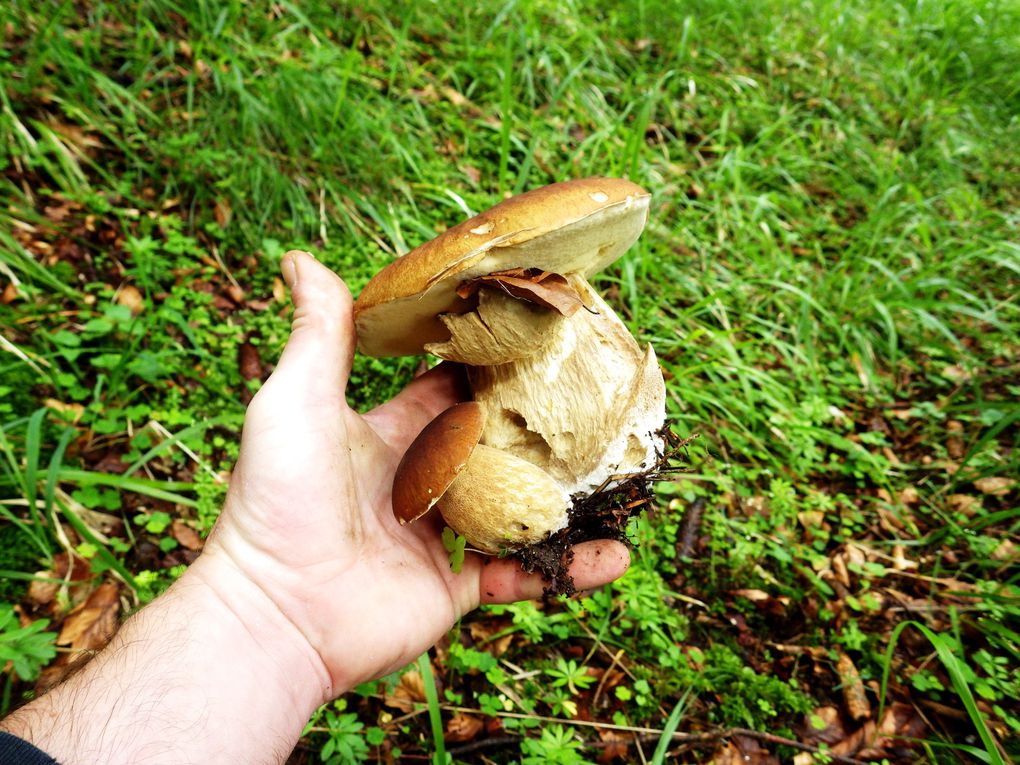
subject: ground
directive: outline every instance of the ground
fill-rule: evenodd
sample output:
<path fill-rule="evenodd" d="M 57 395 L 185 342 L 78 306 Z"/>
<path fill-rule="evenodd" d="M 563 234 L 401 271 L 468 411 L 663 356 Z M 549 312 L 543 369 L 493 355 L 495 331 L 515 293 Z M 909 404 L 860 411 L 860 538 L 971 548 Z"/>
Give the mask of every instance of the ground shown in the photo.
<path fill-rule="evenodd" d="M 1005 2 L 619 2 L 593 6 L 531 0 L 450 8 L 418 3 L 9 3 L 0 8 L 0 347 L 0 647 L 3 711 L 51 685 L 108 640 L 124 615 L 153 597 L 197 555 L 224 496 L 246 403 L 271 371 L 288 332 L 289 305 L 277 264 L 286 248 L 308 247 L 345 278 L 354 292 L 392 258 L 512 192 L 582 175 L 627 176 L 653 193 L 650 225 L 638 244 L 596 282 L 638 339 L 654 344 L 667 379 L 670 427 L 690 443 L 684 472 L 656 484 L 654 504 L 628 526 L 635 564 L 617 584 L 572 598 L 481 609 L 465 618 L 422 662 L 319 711 L 292 762 L 369 761 L 546 762 L 1006 762 L 1020 750 L 1020 611 L 1017 556 L 1020 396 L 1018 197 L 1020 11 Z M 410 379 L 422 359 L 374 360 L 357 357 L 350 392 L 361 409 L 386 399 Z"/>

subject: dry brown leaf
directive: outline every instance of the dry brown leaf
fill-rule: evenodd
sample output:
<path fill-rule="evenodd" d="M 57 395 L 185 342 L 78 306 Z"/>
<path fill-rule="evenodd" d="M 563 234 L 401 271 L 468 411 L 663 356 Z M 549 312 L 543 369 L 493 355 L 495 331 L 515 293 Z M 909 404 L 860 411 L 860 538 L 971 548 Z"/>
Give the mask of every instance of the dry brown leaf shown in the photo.
<path fill-rule="evenodd" d="M 862 727 L 853 732 L 843 740 L 835 744 L 830 748 L 829 752 L 834 755 L 843 756 L 851 756 L 855 754 L 864 746 L 874 738 L 876 731 L 876 726 L 874 721 L 868 720 Z"/>
<path fill-rule="evenodd" d="M 908 486 L 899 493 L 898 498 L 901 504 L 906 505 L 915 505 L 920 503 L 920 497 L 919 493 L 915 487 Z"/>
<path fill-rule="evenodd" d="M 53 578 L 55 574 L 51 571 L 37 571 L 34 576 L 41 578 L 31 580 L 28 587 L 27 598 L 29 602 L 37 606 L 47 605 L 53 601 L 61 584 Z"/>
<path fill-rule="evenodd" d="M 712 762 L 716 765 L 779 765 L 779 760 L 775 757 L 756 740 L 746 736 L 735 735 L 731 741 L 715 753 Z"/>
<path fill-rule="evenodd" d="M 470 741 L 477 737 L 484 727 L 483 721 L 476 717 L 464 714 L 455 714 L 448 722 L 446 727 L 445 738 L 446 742 L 459 743 Z"/>
<path fill-rule="evenodd" d="M 232 217 L 232 209 L 229 200 L 221 199 L 216 201 L 214 208 L 214 216 L 217 224 L 222 228 L 226 228 Z"/>
<path fill-rule="evenodd" d="M 946 446 L 949 456 L 955 460 L 961 459 L 965 453 L 965 445 L 963 436 L 964 432 L 964 427 L 962 422 L 955 420 L 951 420 L 947 422 L 947 430 L 949 433 L 946 440 Z"/>
<path fill-rule="evenodd" d="M 894 545 L 893 550 L 893 559 L 894 563 L 893 568 L 898 571 L 903 571 L 918 568 L 918 563 L 908 559 L 905 554 L 905 549 L 903 545 Z"/>
<path fill-rule="evenodd" d="M 56 641 L 57 645 L 70 646 L 72 652 L 99 650 L 106 645 L 116 632 L 119 626 L 118 619 L 120 603 L 117 585 L 110 583 L 104 583 L 81 605 L 72 611 L 65 619 L 60 633 Z"/>
<path fill-rule="evenodd" d="M 85 409 L 83 405 L 79 403 L 65 403 L 53 398 L 46 398 L 43 403 L 46 407 L 62 414 L 72 414 L 72 423 L 77 423 L 84 413 Z"/>
<path fill-rule="evenodd" d="M 462 285 L 457 291 L 461 297 L 467 297 L 475 292 L 480 285 L 497 286 L 514 297 L 534 303 L 550 310 L 554 310 L 568 318 L 583 306 L 582 298 L 563 276 L 549 272 L 519 269 L 512 269 L 479 277 Z"/>
<path fill-rule="evenodd" d="M 88 561 L 76 555 L 71 556 L 66 552 L 61 552 L 54 556 L 52 577 L 73 582 L 81 582 L 91 578 L 92 574 L 91 567 Z"/>
<path fill-rule="evenodd" d="M 802 738 L 811 743 L 825 743 L 830 745 L 842 740 L 846 737 L 846 731 L 839 710 L 834 706 L 828 705 L 819 708 L 805 718 Z"/>
<path fill-rule="evenodd" d="M 278 302 L 285 303 L 287 299 L 287 294 L 285 285 L 281 278 L 277 277 L 274 277 L 272 289 L 273 298 Z"/>
<path fill-rule="evenodd" d="M 947 365 L 942 371 L 943 376 L 958 383 L 968 383 L 972 378 L 971 373 L 959 365 Z"/>
<path fill-rule="evenodd" d="M 1010 539 L 1004 538 L 991 553 L 990 556 L 993 560 L 1000 561 L 1017 561 L 1017 555 L 1016 547 Z"/>
<path fill-rule="evenodd" d="M 264 372 L 259 353 L 257 348 L 250 343 L 246 342 L 241 344 L 238 351 L 238 367 L 241 377 L 245 380 L 259 379 L 263 376 Z"/>
<path fill-rule="evenodd" d="M 840 677 L 843 698 L 845 706 L 851 718 L 857 722 L 871 717 L 871 708 L 866 696 L 864 686 L 860 676 L 852 660 L 846 653 L 840 652 L 837 662 L 837 671 Z"/>
<path fill-rule="evenodd" d="M 760 602 L 769 600 L 772 596 L 768 593 L 762 590 L 756 589 L 739 589 L 730 591 L 731 596 L 742 597 L 752 602 Z"/>
<path fill-rule="evenodd" d="M 994 496 L 1003 496 L 1009 493 L 1016 484 L 1015 479 L 1004 477 L 985 477 L 974 481 L 973 484 L 978 490 L 984 494 Z"/>
<path fill-rule="evenodd" d="M 231 284 L 226 291 L 228 297 L 235 305 L 240 306 L 244 304 L 245 300 L 245 292 L 239 285 Z"/>
<path fill-rule="evenodd" d="M 966 494 L 952 494 L 947 497 L 947 503 L 950 509 L 971 517 L 981 510 L 982 504 L 980 498 Z"/>
<path fill-rule="evenodd" d="M 808 530 L 813 529 L 822 528 L 825 521 L 825 516 L 824 512 L 817 510 L 805 510 L 797 513 L 798 520 L 802 527 Z"/>
<path fill-rule="evenodd" d="M 145 306 L 144 298 L 139 290 L 134 285 L 124 285 L 118 292 L 116 296 L 116 302 L 121 305 L 127 306 L 133 315 L 136 316 L 142 312 Z"/>
<path fill-rule="evenodd" d="M 851 585 L 849 574 L 844 553 L 838 552 L 832 556 L 831 561 L 832 572 L 836 578 L 845 588 L 849 589 Z"/>
<path fill-rule="evenodd" d="M 19 297 L 17 287 L 13 282 L 9 282 L 0 295 L 0 304 L 8 305 L 9 304 Z"/>
<path fill-rule="evenodd" d="M 413 711 L 416 703 L 424 703 L 426 699 L 424 684 L 421 674 L 415 670 L 411 670 L 402 675 L 396 687 L 391 695 L 387 695 L 384 699 L 384 703 L 388 706 L 399 709 L 406 714 Z"/>
<path fill-rule="evenodd" d="M 200 537 L 196 531 L 182 521 L 178 519 L 173 521 L 171 529 L 173 538 L 183 547 L 188 550 L 197 551 L 201 550 L 204 545 L 204 540 Z"/>
<path fill-rule="evenodd" d="M 629 752 L 629 740 L 618 732 L 610 729 L 599 729 L 599 735 L 604 745 L 597 758 L 598 762 L 603 763 L 607 763 L 617 759 L 627 761 Z"/>
<path fill-rule="evenodd" d="M 451 104 L 459 108 L 472 104 L 471 103 L 468 98 L 453 88 L 448 86 L 443 86 L 441 89 L 442 93 Z"/>

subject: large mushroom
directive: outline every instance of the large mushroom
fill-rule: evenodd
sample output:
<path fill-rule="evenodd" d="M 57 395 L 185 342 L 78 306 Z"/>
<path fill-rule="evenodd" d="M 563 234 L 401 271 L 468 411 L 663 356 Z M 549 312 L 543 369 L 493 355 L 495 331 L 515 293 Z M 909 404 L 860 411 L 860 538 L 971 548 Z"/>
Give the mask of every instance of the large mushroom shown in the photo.
<path fill-rule="evenodd" d="M 465 365 L 475 404 L 445 412 L 410 446 L 394 479 L 394 510 L 401 522 L 409 522 L 437 505 L 447 524 L 483 552 L 496 553 L 531 545 L 568 524 L 571 504 L 627 475 L 643 473 L 654 465 L 663 446 L 661 434 L 665 420 L 665 386 L 651 345 L 642 349 L 619 318 L 586 281 L 622 255 L 640 235 L 647 218 L 649 195 L 637 185 L 623 179 L 589 178 L 546 186 L 508 199 L 404 255 L 375 276 L 358 297 L 354 309 L 360 349 L 370 356 L 394 356 L 427 352 Z"/>

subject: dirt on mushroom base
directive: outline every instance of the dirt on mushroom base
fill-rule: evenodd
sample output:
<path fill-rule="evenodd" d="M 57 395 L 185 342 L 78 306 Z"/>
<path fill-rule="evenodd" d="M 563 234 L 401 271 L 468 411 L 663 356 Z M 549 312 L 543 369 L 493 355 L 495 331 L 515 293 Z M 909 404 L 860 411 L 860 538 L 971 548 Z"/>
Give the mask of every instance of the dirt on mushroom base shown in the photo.
<path fill-rule="evenodd" d="M 644 510 L 653 507 L 655 501 L 653 488 L 655 483 L 690 470 L 687 447 L 698 435 L 680 439 L 667 424 L 657 433 L 665 447 L 652 466 L 644 471 L 607 479 L 605 486 L 586 496 L 575 498 L 572 507 L 568 510 L 569 524 L 544 540 L 507 554 L 518 560 L 526 573 L 539 573 L 546 583 L 543 594 L 546 599 L 561 595 L 573 595 L 578 593 L 568 570 L 573 558 L 573 546 L 587 541 L 608 539 L 630 544 L 626 531 L 629 520 Z"/>

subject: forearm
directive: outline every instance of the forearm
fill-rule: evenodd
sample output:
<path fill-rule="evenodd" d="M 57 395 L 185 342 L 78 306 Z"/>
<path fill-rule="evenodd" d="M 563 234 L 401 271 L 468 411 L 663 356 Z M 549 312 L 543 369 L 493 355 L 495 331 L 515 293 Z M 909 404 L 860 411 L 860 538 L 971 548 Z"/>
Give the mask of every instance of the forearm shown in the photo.
<path fill-rule="evenodd" d="M 318 657 L 290 622 L 264 602 L 265 596 L 226 562 L 203 556 L 168 592 L 127 621 L 112 643 L 74 677 L 1 722 L 0 727 L 35 744 L 65 765 L 133 763 L 282 763 L 288 757 L 312 711 L 331 694 L 328 677 Z"/>

